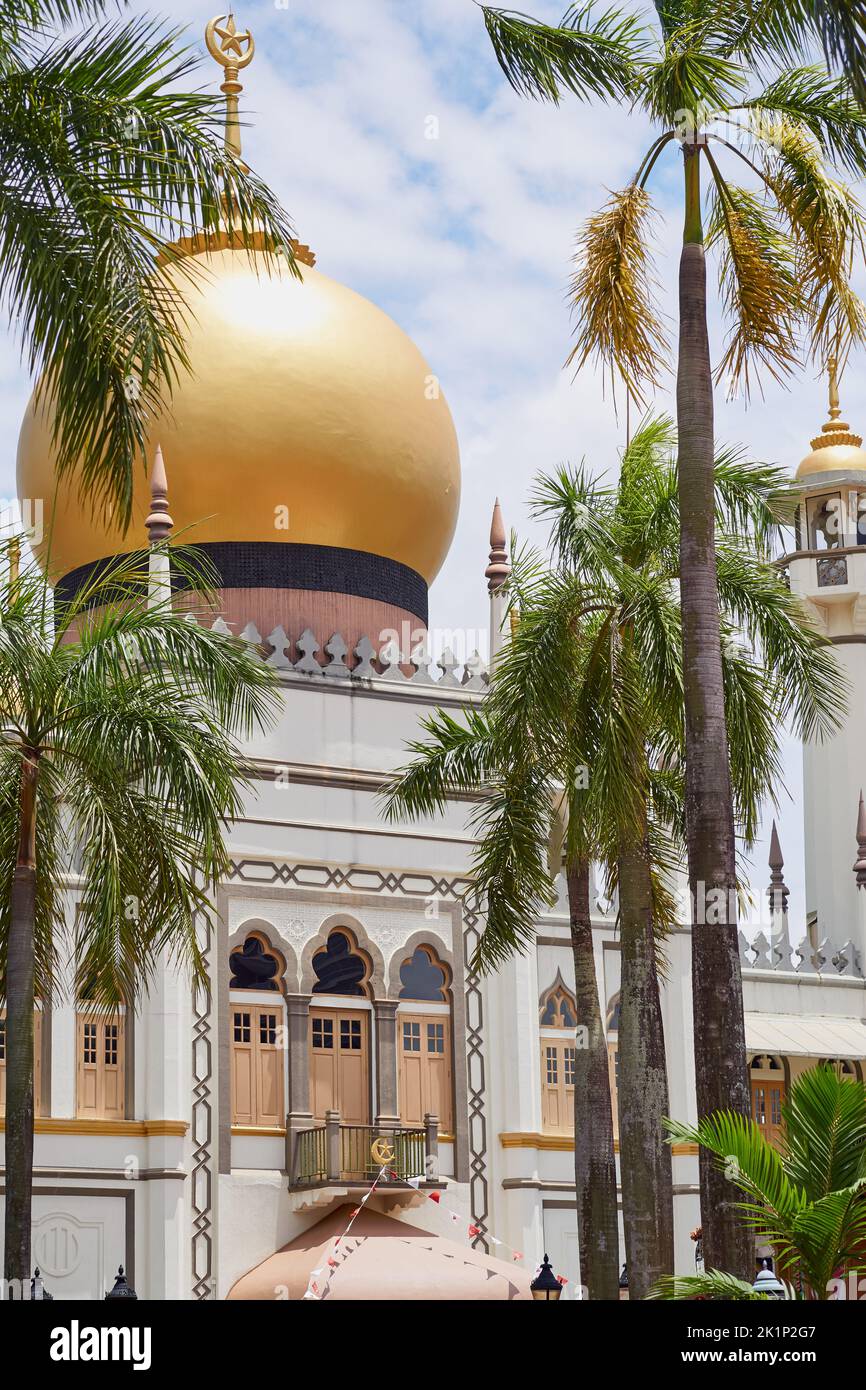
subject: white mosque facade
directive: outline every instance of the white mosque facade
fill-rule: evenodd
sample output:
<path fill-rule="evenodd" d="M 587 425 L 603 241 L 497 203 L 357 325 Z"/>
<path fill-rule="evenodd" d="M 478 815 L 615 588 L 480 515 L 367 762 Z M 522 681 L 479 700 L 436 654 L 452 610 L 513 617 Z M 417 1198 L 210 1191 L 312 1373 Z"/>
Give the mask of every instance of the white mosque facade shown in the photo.
<path fill-rule="evenodd" d="M 171 418 L 153 426 L 164 451 L 175 530 L 209 517 L 197 536 L 221 574 L 221 621 L 262 648 L 282 681 L 281 718 L 246 750 L 254 780 L 243 813 L 227 831 L 232 867 L 201 935 L 210 987 L 201 989 L 167 965 L 137 1008 L 106 1021 L 67 997 L 38 1015 L 33 1255 L 54 1298 L 102 1298 L 121 1264 L 142 1299 L 296 1298 L 315 1285 L 321 1297 L 522 1298 L 545 1251 L 571 1299 L 580 1295 L 573 1155 L 574 970 L 565 900 L 539 918 L 533 949 L 482 979 L 468 965 L 483 924 L 468 896 L 472 843 L 467 801 L 453 801 L 444 817 L 409 825 L 383 820 L 380 793 L 428 713 L 482 704 L 489 677 L 480 656 L 424 655 L 427 592 L 451 540 L 459 496 L 458 448 L 448 408 L 418 350 L 382 312 L 316 270 L 301 246 L 303 279 L 258 277 L 246 254 L 226 246 L 210 254 L 189 343 L 194 375 L 179 386 Z M 803 495 L 796 551 L 786 559 L 791 583 L 836 646 L 856 692 L 847 724 L 831 744 L 805 749 L 807 922 L 789 925 L 783 910 L 741 955 L 754 1117 L 772 1133 L 791 1079 L 823 1058 L 862 1080 L 866 1056 L 866 816 L 857 813 L 866 778 L 862 693 L 866 687 L 866 548 L 859 544 L 857 498 L 866 495 L 866 456 L 835 409 L 798 475 Z M 695 1118 L 689 930 L 685 924 L 671 937 L 663 1006 L 672 1114 Z M 96 522 L 72 492 L 60 493 L 52 540 L 62 583 L 75 584 L 99 561 L 131 545 Z M 614 1093 L 619 950 L 615 905 L 592 895 L 598 990 L 608 1023 Z M 673 1146 L 677 1270 L 693 1270 L 699 1213 L 696 1153 Z M 20 495 L 52 497 L 50 427 L 32 408 L 21 430 Z M 497 511 L 490 542 L 490 651 L 503 641 L 504 534 Z M 357 1208 L 355 1253 L 329 1267 L 326 1253 Z M 361 1247 L 395 1232 L 397 1222 L 412 1242 L 386 1241 L 376 1262 Z M 839 531 L 825 524 L 836 500 L 855 524 Z M 288 1245 L 294 1261 L 271 1278 L 269 1259 Z M 143 480 L 135 511 L 142 525 L 150 500 Z M 80 885 L 72 876 L 66 888 L 71 919 Z M 774 843 L 773 883 L 783 877 Z"/>

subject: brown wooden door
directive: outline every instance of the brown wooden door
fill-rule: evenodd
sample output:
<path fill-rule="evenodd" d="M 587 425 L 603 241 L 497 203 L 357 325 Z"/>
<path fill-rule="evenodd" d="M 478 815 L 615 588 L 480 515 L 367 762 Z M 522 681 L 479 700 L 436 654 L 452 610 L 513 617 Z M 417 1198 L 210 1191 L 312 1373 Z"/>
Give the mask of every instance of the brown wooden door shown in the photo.
<path fill-rule="evenodd" d="M 253 1127 L 282 1127 L 285 1122 L 283 1103 L 283 1083 L 282 1010 L 271 1006 L 231 1004 L 232 1091 L 232 1124 Z"/>
<path fill-rule="evenodd" d="M 123 1118 L 125 1113 L 125 1058 L 123 1018 L 79 1014 L 77 1021 L 77 1074 L 76 1111 L 79 1118 Z"/>
<path fill-rule="evenodd" d="M 399 1053 L 400 1113 L 404 1124 L 421 1127 L 426 1113 L 436 1114 L 442 1132 L 451 1133 L 453 1128 L 452 1075 L 450 1027 L 450 1017 L 443 1015 L 414 1015 L 399 1013 L 398 1018 L 400 1049 Z"/>
<path fill-rule="evenodd" d="M 34 1014 L 34 1114 L 39 1117 L 42 1113 L 42 1015 L 40 1010 L 36 1010 Z M 6 1024 L 5 1013 L 0 1013 L 0 1115 L 5 1114 L 6 1098 Z"/>
<path fill-rule="evenodd" d="M 544 1130 L 561 1133 L 569 1133 L 573 1130 L 574 1116 L 575 1045 L 544 1036 L 541 1041 L 542 1125 Z"/>
<path fill-rule="evenodd" d="M 338 1011 L 313 1008 L 310 1012 L 309 1039 L 311 1108 L 317 1121 L 323 1122 L 326 1110 L 338 1110 L 343 1123 L 365 1125 L 370 1123 L 369 1019 L 367 1011 L 357 1010 Z"/>
<path fill-rule="evenodd" d="M 752 1103 L 752 1116 L 767 1141 L 774 1146 L 778 1146 L 781 1138 L 782 1119 L 781 1108 L 784 1097 L 784 1086 L 782 1080 L 765 1080 L 754 1078 L 751 1081 Z"/>

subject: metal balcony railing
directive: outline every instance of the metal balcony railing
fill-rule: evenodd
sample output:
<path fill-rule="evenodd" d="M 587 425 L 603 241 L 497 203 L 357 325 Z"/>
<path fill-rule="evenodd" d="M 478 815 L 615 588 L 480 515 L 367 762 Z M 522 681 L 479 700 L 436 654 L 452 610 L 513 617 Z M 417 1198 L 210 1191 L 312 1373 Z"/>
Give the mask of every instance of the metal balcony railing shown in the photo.
<path fill-rule="evenodd" d="M 383 1127 L 342 1124 L 338 1112 L 328 1111 L 324 1124 L 290 1134 L 290 1187 L 324 1186 L 332 1183 L 369 1184 L 384 1168 L 386 1180 L 390 1182 L 419 1178 L 426 1182 L 438 1182 L 438 1117 L 426 1115 L 424 1127 Z"/>

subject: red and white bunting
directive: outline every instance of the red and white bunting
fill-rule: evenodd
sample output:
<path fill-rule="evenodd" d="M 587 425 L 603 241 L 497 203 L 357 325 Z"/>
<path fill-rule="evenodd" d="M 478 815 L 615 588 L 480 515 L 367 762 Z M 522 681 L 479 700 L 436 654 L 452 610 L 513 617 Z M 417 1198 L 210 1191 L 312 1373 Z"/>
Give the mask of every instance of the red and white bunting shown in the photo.
<path fill-rule="evenodd" d="M 335 1239 L 333 1253 L 327 1257 L 326 1268 L 311 1271 L 308 1286 L 303 1298 L 318 1300 L 327 1292 L 333 1273 L 353 1251 L 347 1249 L 340 1259 L 335 1258 L 338 1248 L 345 1244 L 355 1220 L 388 1171 L 392 1179 L 404 1182 L 418 1191 L 426 1178 L 422 1177 L 402 1178 L 394 1171 L 383 1165 L 374 1181 L 361 1199 L 359 1206 L 353 1209 L 345 1231 Z M 483 1237 L 494 1246 L 509 1252 L 513 1263 L 523 1263 L 524 1254 L 489 1232 Z M 431 1189 L 426 1194 L 454 1224 L 460 1224 L 466 1219 L 457 1212 L 441 1205 L 441 1192 Z M 474 1239 L 482 1234 L 482 1228 L 471 1222 L 467 1226 L 468 1239 Z M 569 1282 L 566 1276 L 556 1275 L 561 1286 L 565 1287 Z M 535 1275 L 541 1270 L 539 1264 Z"/>

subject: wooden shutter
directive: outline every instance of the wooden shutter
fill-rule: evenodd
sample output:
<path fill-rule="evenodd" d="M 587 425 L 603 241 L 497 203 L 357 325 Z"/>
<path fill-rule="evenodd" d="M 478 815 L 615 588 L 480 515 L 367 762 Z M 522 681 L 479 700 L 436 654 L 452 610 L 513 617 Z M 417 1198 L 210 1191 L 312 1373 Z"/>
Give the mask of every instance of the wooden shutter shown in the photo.
<path fill-rule="evenodd" d="M 574 1124 L 574 1093 L 576 1050 L 574 1043 L 542 1036 L 541 1048 L 542 1129 L 558 1133 L 572 1133 Z"/>
<path fill-rule="evenodd" d="M 279 1127 L 285 1123 L 283 1104 L 283 1049 L 280 1044 L 282 1011 L 279 1007 L 231 1004 L 231 1041 L 232 1123 L 239 1126 L 260 1127 Z"/>
<path fill-rule="evenodd" d="M 125 1113 L 125 1035 L 123 1016 L 105 1017 L 79 1013 L 77 1020 L 77 1070 L 76 1113 L 81 1118 L 123 1118 Z"/>
<path fill-rule="evenodd" d="M 348 1124 L 366 1125 L 370 1123 L 370 1095 L 368 1049 L 368 1013 L 358 1010 L 338 1015 L 338 1107 L 342 1120 Z"/>
<path fill-rule="evenodd" d="M 406 1125 L 423 1126 L 425 1113 L 437 1114 L 442 1132 L 450 1133 L 453 1126 L 451 1047 L 451 1021 L 448 1015 L 412 1015 L 400 1013 L 398 1017 L 400 1056 L 399 1074 L 401 1118 Z"/>
<path fill-rule="evenodd" d="M 42 1013 L 38 1008 L 34 1014 L 34 1115 L 39 1116 L 43 1114 L 42 1097 Z M 0 1016 L 0 1115 L 5 1114 L 6 1098 L 6 1058 L 7 1054 L 6 1035 L 6 1017 L 4 1011 Z"/>
<path fill-rule="evenodd" d="M 310 1095 L 312 1112 L 316 1121 L 323 1122 L 327 1109 L 337 1109 L 336 1014 L 317 1009 L 310 1012 L 309 1050 L 310 1064 Z"/>
<path fill-rule="evenodd" d="M 453 1127 L 452 1085 L 450 1031 L 450 1017 L 440 1015 L 436 1017 L 429 1017 L 424 1020 L 426 1051 L 425 1057 L 427 1077 L 427 1084 L 425 1100 L 425 1113 L 435 1114 L 439 1120 L 440 1130 L 451 1134 Z"/>
<path fill-rule="evenodd" d="M 257 1011 L 257 1116 L 255 1123 L 261 1126 L 279 1126 L 285 1124 L 285 1115 L 283 1111 L 283 1048 L 279 1046 L 281 1013 L 274 1009 L 260 1007 Z"/>
<path fill-rule="evenodd" d="M 316 1120 L 323 1122 L 327 1109 L 338 1110 L 343 1123 L 365 1125 L 370 1123 L 369 1021 L 367 1012 L 362 1010 L 338 1011 L 311 1009 L 309 1039 L 311 1107 Z"/>
<path fill-rule="evenodd" d="M 235 1124 L 252 1126 L 255 1122 L 255 1067 L 252 1041 L 253 1011 L 250 1007 L 233 1007 L 231 1047 L 232 1057 L 231 1073 L 232 1089 L 232 1120 Z"/>

